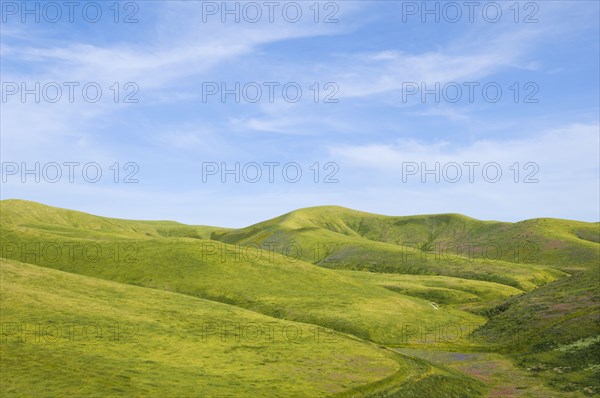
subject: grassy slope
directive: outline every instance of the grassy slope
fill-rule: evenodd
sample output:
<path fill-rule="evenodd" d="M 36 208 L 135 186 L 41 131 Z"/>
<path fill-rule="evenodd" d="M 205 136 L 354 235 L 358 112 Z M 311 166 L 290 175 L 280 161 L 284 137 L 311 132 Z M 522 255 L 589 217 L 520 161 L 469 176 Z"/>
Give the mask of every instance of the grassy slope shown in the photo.
<path fill-rule="evenodd" d="M 487 344 L 499 346 L 503 353 L 514 358 L 524 368 L 549 381 L 550 385 L 562 390 L 569 391 L 584 389 L 600 393 L 600 271 L 597 267 L 586 271 L 576 272 L 572 276 L 542 287 L 526 295 L 509 299 L 493 311 L 491 319 L 480 331 L 482 340 L 486 340 Z"/>
<path fill-rule="evenodd" d="M 401 294 L 423 298 L 438 305 L 438 307 L 450 306 L 464 310 L 480 313 L 494 308 L 510 297 L 523 294 L 523 291 L 512 287 L 496 283 L 441 276 L 399 275 L 357 271 L 339 271 L 344 274 L 388 289 Z"/>
<path fill-rule="evenodd" d="M 468 330 L 485 321 L 483 317 L 453 308 L 434 309 L 427 299 L 398 294 L 382 287 L 300 261 L 293 261 L 279 254 L 262 253 L 259 259 L 240 258 L 237 262 L 229 256 L 225 262 L 220 255 L 207 255 L 202 246 L 211 242 L 199 239 L 181 238 L 163 238 L 123 241 L 119 240 L 93 241 L 95 246 L 100 248 L 102 255 L 90 262 L 83 251 L 73 250 L 74 255 L 63 249 L 58 260 L 48 255 L 31 255 L 22 250 L 7 250 L 7 244 L 22 247 L 33 242 L 65 248 L 76 243 L 83 246 L 86 241 L 31 227 L 26 228 L 13 219 L 5 219 L 5 214 L 11 212 L 5 209 L 2 213 L 3 256 L 65 271 L 142 286 L 171 291 L 228 303 L 280 318 L 316 324 L 384 344 L 401 345 L 419 332 L 409 325 L 431 324 L 456 325 L 462 328 L 461 338 L 466 338 Z M 137 249 L 132 257 L 133 262 L 115 261 L 115 246 L 123 247 L 126 243 L 134 244 Z M 121 236 L 119 224 L 112 230 L 105 232 Z M 445 341 L 438 343 L 454 345 L 459 341 Z M 72 219 L 71 223 L 82 225 L 81 221 Z M 45 211 L 52 213 L 54 208 L 44 207 Z M 236 250 L 228 246 L 224 250 Z"/>
<path fill-rule="evenodd" d="M 310 325 L 286 322 L 235 307 L 182 295 L 126 285 L 62 272 L 8 260 L 2 260 L 2 371 L 1 389 L 4 396 L 191 396 L 287 396 L 324 395 L 343 391 L 375 382 L 395 374 L 401 367 L 396 359 L 377 347 L 339 334 L 316 334 Z M 24 342 L 10 326 L 28 324 Z M 49 328 L 47 334 L 33 332 L 36 324 L 60 326 L 60 332 L 55 328 Z M 89 326 L 87 338 L 83 334 L 84 326 L 97 325 L 102 329 L 99 337 L 94 327 Z M 248 325 L 258 325 L 263 333 L 259 336 L 255 329 L 244 329 Z M 120 338 L 115 338 L 115 323 L 120 324 Z M 284 328 L 290 326 L 289 338 L 283 334 Z M 77 324 L 71 336 L 68 325 Z M 296 338 L 295 334 L 300 328 L 303 336 Z M 239 330 L 247 330 L 247 334 L 240 334 Z M 407 374 L 408 364 L 402 365 Z"/>
<path fill-rule="evenodd" d="M 300 259 L 330 268 L 422 275 L 442 275 L 501 283 L 528 291 L 562 277 L 565 273 L 541 263 L 539 253 L 535 250 L 537 243 L 523 243 L 520 233 L 514 232 L 515 236 L 498 232 L 493 235 L 489 229 L 501 231 L 512 225 L 508 223 L 485 222 L 458 215 L 447 215 L 400 217 L 380 216 L 337 207 L 319 207 L 300 210 L 239 230 L 213 232 L 212 238 L 231 244 L 252 245 L 258 244 L 264 246 L 277 243 L 282 247 L 293 242 L 302 248 Z M 471 256 L 454 246 L 470 244 Z M 590 252 L 587 246 L 596 244 L 582 240 L 583 251 Z M 479 251 L 487 249 L 487 257 Z M 524 261 L 534 259 L 537 263 Z M 298 251 L 289 250 L 295 255 Z"/>
<path fill-rule="evenodd" d="M 276 241 L 283 235 L 292 231 L 299 233 L 311 231 L 328 231 L 351 238 L 361 238 L 376 242 L 382 242 L 398 246 L 415 243 L 426 252 L 436 251 L 436 243 L 439 248 L 449 248 L 450 253 L 466 253 L 456 249 L 452 244 L 471 244 L 474 259 L 496 259 L 502 262 L 529 264 L 539 264 L 545 266 L 559 266 L 566 269 L 573 269 L 579 265 L 586 266 L 597 257 L 597 244 L 600 239 L 599 224 L 557 219 L 535 219 L 514 223 L 482 221 L 456 214 L 448 214 L 396 217 L 385 216 L 361 212 L 334 206 L 325 206 L 297 210 L 279 217 L 243 229 L 228 231 L 215 231 L 212 237 L 229 243 L 247 241 L 250 237 L 262 242 L 271 236 Z M 487 258 L 483 253 L 487 247 Z M 494 246 L 500 250 L 493 250 Z"/>
<path fill-rule="evenodd" d="M 103 233 L 108 245 L 117 240 L 135 239 L 141 264 L 119 264 L 109 259 L 92 264 L 83 260 L 67 262 L 59 267 L 67 270 L 229 302 L 278 317 L 316 323 L 388 344 L 398 343 L 398 329 L 410 322 L 453 322 L 466 319 L 464 309 L 492 318 L 490 322 L 476 334 L 484 336 L 477 343 L 501 349 L 557 388 L 599 391 L 591 382 L 600 366 L 588 359 L 599 352 L 594 339 L 598 332 L 598 292 L 592 293 L 597 280 L 599 224 L 550 219 L 529 220 L 518 223 L 484 222 L 457 215 L 386 217 L 333 207 L 304 209 L 240 230 L 191 227 L 165 222 L 140 222 L 115 220 L 103 230 L 88 227 L 98 220 L 69 221 L 60 230 L 44 212 L 54 208 L 18 201 L 2 201 L 3 239 L 53 241 L 83 237 L 98 239 Z M 239 261 L 221 262 L 217 255 L 203 260 L 197 246 L 210 234 L 212 238 L 231 243 L 297 242 L 303 248 L 302 259 L 327 267 L 383 271 L 410 274 L 399 275 L 328 271 L 280 255 L 264 261 L 268 254 L 262 253 L 259 262 L 244 257 Z M 502 260 L 470 259 L 453 255 L 437 260 L 433 251 L 438 243 L 473 242 L 492 242 L 503 249 Z M 403 255 L 401 242 L 423 242 L 423 255 L 413 248 L 410 256 Z M 20 206 L 41 206 L 37 218 Z M 160 233 L 156 226 L 163 223 L 179 232 Z M 571 369 L 553 369 L 571 361 L 578 363 Z M 190 236 L 196 239 L 163 238 L 169 236 Z M 6 218 L 7 209 L 13 212 L 16 218 Z M 430 301 L 435 301 L 441 309 L 433 310 Z M 289 292 L 276 287 L 290 284 Z M 540 308 L 553 308 L 540 316 Z M 503 300 L 522 291 L 527 293 Z M 189 235 L 191 229 L 201 232 Z M 520 247 L 515 257 L 514 247 Z"/>
<path fill-rule="evenodd" d="M 585 397 L 585 393 L 558 391 L 548 386 L 534 373 L 517 366 L 506 357 L 497 353 L 481 353 L 477 352 L 463 353 L 407 348 L 400 348 L 396 350 L 406 355 L 423 359 L 431 363 L 442 364 L 446 367 L 450 367 L 484 382 L 489 389 L 486 396 L 491 397 L 533 397 L 574 398 Z"/>
<path fill-rule="evenodd" d="M 503 301 L 501 297 L 487 297 L 478 303 L 479 295 L 448 285 L 449 279 L 440 276 L 388 275 L 356 273 L 358 277 L 399 292 L 471 310 L 491 318 L 488 324 L 476 333 L 489 345 L 497 347 L 558 389 L 584 391 L 588 394 L 600 393 L 600 336 L 600 278 L 598 274 L 600 257 L 600 224 L 548 218 L 528 220 L 516 223 L 485 222 L 454 214 L 401 217 L 387 217 L 336 207 L 319 207 L 299 210 L 241 230 L 215 232 L 212 237 L 229 242 L 274 241 L 299 241 L 311 245 L 320 240 L 330 243 L 330 255 L 315 262 L 328 267 L 408 274 L 445 275 L 496 282 L 529 292 Z M 457 253 L 452 244 L 474 242 L 472 257 L 465 260 L 451 255 L 439 256 L 439 248 L 450 247 L 452 253 Z M 501 249 L 500 261 L 486 259 L 482 251 L 486 247 Z M 417 243 L 419 251 L 411 244 L 398 249 L 408 242 Z M 367 238 L 372 244 L 364 243 Z"/>
<path fill-rule="evenodd" d="M 0 390 L 3 396 L 156 396 L 215 396 L 256 397 L 351 396 L 446 397 L 481 396 L 485 391 L 484 384 L 458 372 L 397 354 L 349 336 L 317 328 L 312 325 L 278 320 L 232 306 L 173 293 L 127 285 L 63 272 L 1 258 L 1 284 L 2 332 L 0 344 Z"/>
<path fill-rule="evenodd" d="M 58 236 L 100 240 L 123 239 L 140 239 L 164 237 L 176 237 L 207 238 L 214 232 L 227 232 L 226 228 L 203 226 L 191 226 L 171 221 L 139 221 L 109 218 L 97 216 L 82 212 L 42 205 L 35 202 L 20 200 L 1 200 L 0 205 L 0 215 L 5 225 L 19 226 L 20 230 L 25 230 L 32 234 L 51 233 Z"/>

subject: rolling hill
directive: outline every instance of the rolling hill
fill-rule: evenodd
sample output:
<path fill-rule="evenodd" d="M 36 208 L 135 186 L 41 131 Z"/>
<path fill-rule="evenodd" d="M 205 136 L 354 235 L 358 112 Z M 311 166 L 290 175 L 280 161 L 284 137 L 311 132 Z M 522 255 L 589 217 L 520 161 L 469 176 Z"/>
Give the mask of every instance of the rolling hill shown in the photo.
<path fill-rule="evenodd" d="M 316 349 L 303 339 L 303 347 L 292 344 L 245 347 L 240 341 L 222 345 L 222 353 L 206 359 L 207 363 L 220 367 L 226 352 L 273 359 L 273 366 L 287 367 L 305 363 L 290 380 L 268 379 L 269 369 L 221 369 L 227 377 L 210 374 L 198 389 L 222 396 L 221 382 L 232 383 L 239 396 L 252 396 L 251 391 L 286 396 L 318 396 L 336 394 L 352 396 L 478 396 L 497 393 L 483 381 L 455 364 L 445 352 L 479 353 L 516 364 L 514 372 L 543 381 L 557 396 L 584 396 L 600 392 L 596 377 L 600 376 L 598 300 L 599 224 L 557 219 L 538 219 L 512 223 L 481 221 L 455 214 L 397 217 L 383 216 L 330 206 L 302 209 L 241 229 L 188 225 L 167 221 L 140 221 L 112 219 L 20 200 L 0 201 L 1 256 L 3 261 L 2 323 L 14 324 L 21 312 L 32 316 L 28 319 L 52 320 L 99 319 L 108 324 L 135 319 L 138 310 L 146 314 L 141 321 L 154 340 L 177 346 L 179 338 L 170 337 L 154 322 L 159 318 L 153 310 L 178 318 L 172 321 L 188 332 L 196 321 L 180 319 L 191 307 L 202 306 L 205 324 L 216 326 L 226 323 L 223 311 L 231 313 L 232 324 L 250 323 L 252 316 L 264 323 L 293 323 L 303 330 L 322 331 L 325 337 L 343 341 L 338 352 L 363 353 L 375 369 L 349 379 L 351 364 L 362 359 L 330 358 L 331 352 L 324 349 L 317 368 L 328 382 L 320 385 L 313 379 L 315 370 L 305 358 Z M 169 357 L 157 347 L 137 347 L 126 355 L 143 370 L 116 383 L 115 395 L 131 392 L 156 395 L 166 387 L 160 381 L 179 380 L 183 389 L 198 363 L 187 357 L 197 352 L 198 331 L 181 335 L 181 357 Z M 42 361 L 45 356 L 69 361 L 66 352 L 45 351 L 3 340 L 3 358 L 15 355 Z M 76 357 L 96 356 L 105 367 L 117 360 L 107 343 L 107 352 L 97 353 L 93 347 L 82 346 Z M 3 375 L 3 389 L 14 393 L 28 384 L 26 376 L 6 385 Z M 161 357 L 148 366 L 137 362 L 144 349 Z M 183 359 L 192 361 L 190 371 L 177 379 L 174 370 Z M 142 380 L 153 367 L 165 370 L 161 380 Z M 20 368 L 22 373 L 44 377 L 43 369 L 38 366 Z M 97 387 L 108 382 L 106 369 L 98 369 Z M 106 315 L 123 311 L 123 304 L 132 310 L 120 320 Z M 544 390 L 527 382 L 522 396 Z M 71 312 L 60 309 L 61 293 Z M 402 350 L 403 356 L 373 343 Z M 287 355 L 268 351 L 287 348 Z M 258 378 L 252 382 L 244 380 L 254 373 Z M 41 302 L 54 303 L 44 310 Z M 154 302 L 152 308 L 140 301 Z"/>

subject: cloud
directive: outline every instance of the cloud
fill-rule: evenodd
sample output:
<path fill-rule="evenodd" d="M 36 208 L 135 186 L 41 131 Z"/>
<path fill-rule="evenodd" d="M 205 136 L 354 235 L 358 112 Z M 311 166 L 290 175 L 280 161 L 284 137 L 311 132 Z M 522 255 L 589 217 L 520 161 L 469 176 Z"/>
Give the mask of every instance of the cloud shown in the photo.
<path fill-rule="evenodd" d="M 197 100 L 200 90 L 198 81 L 206 78 L 208 72 L 241 57 L 259 54 L 259 47 L 274 42 L 306 37 L 333 34 L 340 29 L 337 25 L 326 26 L 322 24 L 307 30 L 306 25 L 283 23 L 253 25 L 212 23 L 203 24 L 199 15 L 200 3 L 163 2 L 152 5 L 161 8 L 157 18 L 135 27 L 148 33 L 128 40 L 120 37 L 105 43 L 94 42 L 94 35 L 78 34 L 76 28 L 57 38 L 51 27 L 35 26 L 35 33 L 28 33 L 27 26 L 16 25 L 6 29 L 11 33 L 3 37 L 1 50 L 3 64 L 2 81 L 7 82 L 26 82 L 28 87 L 33 87 L 37 81 L 43 85 L 49 82 L 78 82 L 80 87 L 89 82 L 98 83 L 103 91 L 101 101 L 92 104 L 82 100 L 80 92 L 73 104 L 63 99 L 58 103 L 34 102 L 31 96 L 23 104 L 17 96 L 3 104 L 2 131 L 3 155 L 34 158 L 53 153 L 52 157 L 71 156 L 74 150 L 97 154 L 100 150 L 99 142 L 119 133 L 115 127 L 106 131 L 109 119 L 125 120 L 148 106 Z M 124 84 L 132 82 L 140 89 L 135 98 L 140 101 L 136 104 L 122 104 L 123 96 L 131 92 L 124 89 Z M 181 144 L 195 140 L 190 133 L 181 133 L 172 142 Z M 115 105 L 113 88 L 116 81 L 120 84 L 120 102 Z M 147 115 L 155 120 L 161 118 L 151 110 Z M 98 138 L 92 151 L 93 137 L 96 133 Z M 44 28 L 51 39 L 40 34 Z M 109 151 L 116 149 L 107 144 L 104 150 Z M 63 86 L 63 98 L 68 90 Z"/>
<path fill-rule="evenodd" d="M 438 162 L 442 163 L 475 161 L 486 162 L 493 161 L 507 163 L 513 161 L 537 161 L 546 165 L 556 172 L 563 170 L 570 171 L 575 167 L 584 169 L 598 166 L 598 147 L 600 143 L 598 132 L 600 128 L 597 124 L 584 125 L 580 124 L 572 124 L 526 137 L 506 140 L 494 139 L 475 141 L 465 145 L 453 145 L 447 141 L 441 141 L 426 143 L 413 139 L 400 139 L 390 144 L 377 143 L 361 145 L 343 145 L 330 147 L 329 152 L 332 157 L 343 159 L 357 166 L 385 170 L 395 170 L 402 162 L 411 161 L 431 163 Z"/>
<path fill-rule="evenodd" d="M 363 187 L 359 194 L 363 201 L 375 200 L 378 207 L 391 210 L 399 205 L 406 213 L 441 212 L 462 212 L 471 216 L 512 220 L 546 216 L 598 220 L 599 183 L 598 179 L 599 167 L 600 126 L 596 124 L 572 124 L 520 138 L 481 140 L 459 145 L 446 141 L 427 143 L 411 139 L 401 139 L 391 143 L 377 143 L 333 146 L 329 147 L 329 155 L 339 163 L 347 184 Z M 502 175 L 496 180 L 497 165 L 484 172 L 484 167 L 492 163 L 497 164 Z M 477 162 L 473 169 L 474 181 L 470 182 L 470 170 L 466 162 Z M 449 163 L 460 167 L 448 166 L 445 175 L 444 169 Z M 457 168 L 461 174 L 457 181 Z"/>
<path fill-rule="evenodd" d="M 388 93 L 403 89 L 403 84 L 409 82 L 428 83 L 428 87 L 439 81 L 441 85 L 451 82 L 475 82 L 508 68 L 531 68 L 531 62 L 521 60 L 527 49 L 538 36 L 537 31 L 519 31 L 515 32 L 505 32 L 494 38 L 487 36 L 467 45 L 460 43 L 451 44 L 438 50 L 419 53 L 411 53 L 395 50 L 388 50 L 372 53 L 354 54 L 340 57 L 337 64 L 345 66 L 336 68 L 342 97 L 362 97 Z"/>
<path fill-rule="evenodd" d="M 129 31 L 101 31 L 106 27 L 55 26 L 2 26 L 2 81 L 98 81 L 108 93 L 99 103 L 2 103 L 2 156 L 4 161 L 96 161 L 108 167 L 115 161 L 139 161 L 147 178 L 137 186 L 59 185 L 5 185 L 2 193 L 85 210 L 102 209 L 102 214 L 138 218 L 175 218 L 189 222 L 242 226 L 299 207 L 328 203 L 388 214 L 459 212 L 483 218 L 517 219 L 543 215 L 597 220 L 598 191 L 598 131 L 596 102 L 576 101 L 580 93 L 594 99 L 588 79 L 597 59 L 588 55 L 598 46 L 582 36 L 597 28 L 597 13 L 557 2 L 544 3 L 541 23 L 527 26 L 510 22 L 504 25 L 420 26 L 414 31 L 432 30 L 424 37 L 399 24 L 397 15 L 383 15 L 380 2 L 340 2 L 340 24 L 313 24 L 309 18 L 302 23 L 244 24 L 203 23 L 198 12 L 201 2 L 141 2 L 151 17 Z M 399 109 L 397 98 L 404 82 L 440 82 L 543 77 L 551 70 L 564 70 L 574 77 L 573 96 L 553 98 L 535 108 L 499 105 L 494 108 L 485 104 L 416 106 Z M 326 188 L 322 185 L 250 187 L 246 186 L 198 186 L 198 164 L 203 161 L 247 160 L 251 158 L 333 161 L 340 163 L 340 183 Z M 297 80 L 306 91 L 305 100 L 293 105 L 280 99 L 272 104 L 200 104 L 202 80 L 242 81 L 246 79 Z M 401 162 L 453 162 L 499 162 L 506 174 L 501 183 L 422 184 L 419 179 L 403 184 Z M 113 103 L 109 87 L 115 82 L 135 81 L 140 88 L 138 104 Z M 339 104 L 312 103 L 308 87 L 315 82 L 337 82 Z M 514 162 L 539 164 L 538 184 L 514 184 L 509 168 Z M 571 65 L 557 60 L 565 54 L 573 57 Z M 547 125 L 564 126 L 541 131 Z M 572 72 L 575 65 L 583 64 L 576 74 Z"/>

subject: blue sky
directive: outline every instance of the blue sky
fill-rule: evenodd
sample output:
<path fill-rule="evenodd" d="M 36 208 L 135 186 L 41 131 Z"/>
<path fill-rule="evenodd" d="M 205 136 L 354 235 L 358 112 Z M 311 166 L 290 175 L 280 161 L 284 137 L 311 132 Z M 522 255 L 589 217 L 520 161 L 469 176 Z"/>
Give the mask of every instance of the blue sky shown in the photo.
<path fill-rule="evenodd" d="M 1 112 L 2 199 L 21 198 L 108 216 L 137 219 L 171 219 L 188 223 L 241 227 L 302 207 L 333 204 L 388 215 L 459 212 L 476 218 L 515 221 L 539 216 L 599 221 L 599 73 L 599 3 L 595 1 L 475 2 L 472 9 L 462 2 L 342 1 L 332 2 L 274 2 L 271 10 L 265 2 L 227 2 L 227 8 L 240 8 L 239 21 L 224 12 L 222 2 L 181 1 L 77 2 L 71 16 L 63 2 L 29 2 L 29 14 L 22 2 L 2 1 L 1 64 L 2 95 Z M 234 91 L 239 83 L 239 103 L 233 94 L 221 95 L 222 87 Z M 239 176 L 221 173 L 223 166 L 234 171 L 238 163 Z M 39 92 L 39 103 L 33 94 L 22 95 L 23 88 Z M 68 178 L 69 162 L 75 162 L 72 182 Z M 93 174 L 98 167 L 103 173 L 96 183 Z M 95 86 L 103 90 L 95 103 Z M 93 86 L 84 96 L 82 86 Z M 432 92 L 422 97 L 422 88 Z"/>

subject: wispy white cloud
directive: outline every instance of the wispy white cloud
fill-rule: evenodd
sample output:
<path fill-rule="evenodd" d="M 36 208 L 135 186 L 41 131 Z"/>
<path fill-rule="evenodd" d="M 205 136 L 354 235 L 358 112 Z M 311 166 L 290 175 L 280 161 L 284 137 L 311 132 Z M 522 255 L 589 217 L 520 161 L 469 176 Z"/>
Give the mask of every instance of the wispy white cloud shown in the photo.
<path fill-rule="evenodd" d="M 583 169 L 597 167 L 600 155 L 597 150 L 600 145 L 600 125 L 588 125 L 574 124 L 567 126 L 507 140 L 495 139 L 479 140 L 467 144 L 455 145 L 448 141 L 421 142 L 412 138 L 398 140 L 390 144 L 375 143 L 360 145 L 342 145 L 328 148 L 332 157 L 343 158 L 358 167 L 370 167 L 381 170 L 387 170 L 394 173 L 402 162 L 412 161 L 429 163 L 444 162 L 493 161 L 507 163 L 513 161 L 537 161 L 552 168 L 553 172 L 564 170 L 566 174 L 571 174 L 574 167 Z"/>
<path fill-rule="evenodd" d="M 411 139 L 399 140 L 391 144 L 375 143 L 359 145 L 343 145 L 329 148 L 331 157 L 338 160 L 346 175 L 350 175 L 353 183 L 359 177 L 364 187 L 363 195 L 378 196 L 391 211 L 394 202 L 389 198 L 400 198 L 404 211 L 421 213 L 430 211 L 439 212 L 458 211 L 474 216 L 486 218 L 496 217 L 511 220 L 536 216 L 551 216 L 597 220 L 600 183 L 598 179 L 600 156 L 600 126 L 596 124 L 587 125 L 573 124 L 516 139 L 499 139 L 475 141 L 465 145 L 455 145 L 447 141 L 428 143 Z M 482 167 L 493 162 L 499 165 L 503 174 L 497 182 L 491 183 L 482 177 Z M 445 179 L 441 170 L 449 163 L 457 163 L 463 175 L 457 182 L 453 182 L 455 168 L 449 169 L 449 177 Z M 474 169 L 474 182 L 469 182 L 467 161 L 480 163 Z M 424 170 L 436 170 L 436 162 L 438 173 L 424 174 Z M 514 165 L 518 161 L 519 174 L 515 177 Z M 537 183 L 523 183 L 528 176 Z M 526 162 L 537 165 L 525 168 Z M 490 175 L 495 179 L 495 168 Z M 435 178 L 435 174 L 439 176 L 439 183 Z"/>
<path fill-rule="evenodd" d="M 211 23 L 203 24 L 199 15 L 200 2 L 160 2 L 154 4 L 163 10 L 155 26 L 139 26 L 150 33 L 145 41 L 113 41 L 106 44 L 90 44 L 85 36 L 72 36 L 61 39 L 34 41 L 40 35 L 27 35 L 27 26 L 11 27 L 9 36 L 3 37 L 1 50 L 4 66 L 2 80 L 10 82 L 26 82 L 29 88 L 36 83 L 61 82 L 98 83 L 104 91 L 101 101 L 90 105 L 78 97 L 73 104 L 62 100 L 54 105 L 46 102 L 35 103 L 31 97 L 23 103 L 16 97 L 3 104 L 2 137 L 4 155 L 36 157 L 49 153 L 70 155 L 76 147 L 81 152 L 92 150 L 83 143 L 90 142 L 89 137 L 105 125 L 105 121 L 132 106 L 136 109 L 155 103 L 174 103 L 199 99 L 200 91 L 198 81 L 208 77 L 206 73 L 234 59 L 258 53 L 258 48 L 269 43 L 305 37 L 334 34 L 340 29 L 338 25 L 318 25 L 310 28 L 287 23 L 254 25 Z M 140 88 L 136 98 L 143 98 L 140 104 L 115 104 L 110 89 L 114 82 L 124 83 L 133 82 Z M 171 143 L 189 142 L 195 136 L 182 132 Z"/>
<path fill-rule="evenodd" d="M 3 28 L 2 48 L 3 81 L 97 81 L 106 89 L 115 81 L 138 83 L 140 104 L 115 104 L 109 95 L 98 103 L 22 103 L 14 101 L 2 105 L 2 156 L 4 161 L 52 160 L 97 161 L 106 166 L 117 160 L 139 160 L 152 183 L 127 186 L 7 184 L 2 193 L 109 215 L 138 218 L 173 218 L 189 222 L 241 226 L 303 206 L 335 204 L 388 214 L 459 212 L 483 218 L 515 219 L 546 215 L 597 220 L 598 184 L 598 135 L 597 112 L 589 115 L 592 104 L 552 98 L 553 104 L 566 105 L 564 114 L 539 106 L 536 113 L 522 107 L 492 111 L 493 117 L 481 116 L 482 103 L 467 107 L 444 105 L 398 107 L 397 96 L 403 82 L 444 82 L 492 79 L 499 75 L 520 77 L 535 72 L 542 77 L 560 69 L 562 79 L 573 74 L 574 66 L 543 58 L 538 51 L 564 39 L 559 48 L 565 53 L 573 33 L 597 27 L 597 19 L 583 8 L 560 2 L 544 2 L 541 23 L 527 26 L 511 24 L 466 26 L 441 39 L 415 35 L 396 42 L 373 26 L 383 20 L 390 32 L 404 27 L 380 14 L 378 2 L 342 2 L 340 24 L 282 23 L 260 25 L 203 23 L 198 11 L 201 2 L 152 2 L 153 18 L 138 26 L 138 34 L 99 40 L 75 30 L 63 36 L 40 25 L 29 31 L 26 26 Z M 340 163 L 340 183 L 329 186 L 209 187 L 199 185 L 198 164 L 204 160 L 246 159 L 250 156 L 305 159 L 315 155 Z M 205 80 L 242 81 L 246 79 L 295 79 L 306 88 L 316 81 L 338 83 L 340 104 L 288 103 L 279 98 L 273 104 L 206 106 L 200 103 L 200 83 Z M 404 162 L 497 162 L 508 168 L 514 161 L 538 163 L 540 183 L 528 185 L 508 183 L 492 184 L 402 184 L 399 165 Z M 582 48 L 580 60 L 591 59 L 587 51 L 598 45 L 579 38 L 574 43 Z M 315 57 L 311 51 L 321 36 L 326 39 Z M 445 35 L 444 27 L 434 26 L 433 31 Z M 551 130 L 544 128 L 549 125 L 565 126 Z M 457 131 L 466 133 L 457 140 Z M 115 211 L 115 202 L 124 206 Z"/>

